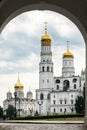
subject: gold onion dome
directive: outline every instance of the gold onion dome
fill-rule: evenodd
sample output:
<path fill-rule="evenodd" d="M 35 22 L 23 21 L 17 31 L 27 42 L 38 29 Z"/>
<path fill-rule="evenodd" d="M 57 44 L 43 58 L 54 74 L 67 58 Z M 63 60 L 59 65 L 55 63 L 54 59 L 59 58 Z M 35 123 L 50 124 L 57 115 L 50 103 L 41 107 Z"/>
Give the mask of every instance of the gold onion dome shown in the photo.
<path fill-rule="evenodd" d="M 51 46 L 51 37 L 47 32 L 47 26 L 46 25 L 47 23 L 45 21 L 45 33 L 41 36 L 41 40 L 42 44 L 40 45 L 45 46 Z"/>
<path fill-rule="evenodd" d="M 74 58 L 73 54 L 69 51 L 68 44 L 67 46 L 67 51 L 63 53 L 63 58 Z"/>
<path fill-rule="evenodd" d="M 15 84 L 14 88 L 17 89 L 23 89 L 23 85 L 22 84 L 20 81 L 20 80 L 18 75 L 18 79 L 16 83 Z"/>
<path fill-rule="evenodd" d="M 51 36 L 49 35 L 45 32 L 46 33 L 42 35 L 41 40 L 41 41 L 46 40 L 50 40 L 51 42 Z"/>

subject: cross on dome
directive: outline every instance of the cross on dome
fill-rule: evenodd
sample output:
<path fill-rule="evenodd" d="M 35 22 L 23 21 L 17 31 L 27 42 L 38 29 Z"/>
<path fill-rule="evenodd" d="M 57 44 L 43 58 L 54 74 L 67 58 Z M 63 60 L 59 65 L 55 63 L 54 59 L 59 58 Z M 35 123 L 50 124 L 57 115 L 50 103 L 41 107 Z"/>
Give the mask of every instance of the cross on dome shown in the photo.
<path fill-rule="evenodd" d="M 67 39 L 67 51 L 69 51 L 69 41 Z"/>
<path fill-rule="evenodd" d="M 45 23 L 45 34 L 47 34 L 47 22 L 43 22 Z"/>
<path fill-rule="evenodd" d="M 63 53 L 63 58 L 74 58 L 73 53 L 72 54 L 69 50 L 69 41 L 67 41 L 67 51 Z"/>
<path fill-rule="evenodd" d="M 42 46 L 51 46 L 51 42 L 50 44 L 51 40 L 51 36 L 47 33 L 47 22 L 44 22 L 45 26 L 45 32 L 41 37 L 41 41 L 47 41 L 49 43 L 46 44 L 42 43 Z"/>
<path fill-rule="evenodd" d="M 20 80 L 19 73 L 18 71 L 18 82 Z"/>

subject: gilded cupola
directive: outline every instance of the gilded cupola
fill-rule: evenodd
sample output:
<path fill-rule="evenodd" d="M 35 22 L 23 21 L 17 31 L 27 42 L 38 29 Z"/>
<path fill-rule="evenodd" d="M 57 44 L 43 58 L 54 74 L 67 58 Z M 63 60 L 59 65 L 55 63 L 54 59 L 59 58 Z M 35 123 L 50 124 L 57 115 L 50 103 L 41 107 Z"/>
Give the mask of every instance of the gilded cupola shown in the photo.
<path fill-rule="evenodd" d="M 18 74 L 18 79 L 14 86 L 14 88 L 20 90 L 24 88 L 22 87 L 24 87 L 20 81 L 19 75 Z"/>
<path fill-rule="evenodd" d="M 63 53 L 63 58 L 74 58 L 73 54 L 74 53 L 70 52 L 68 42 L 67 44 L 67 48 L 66 52 Z"/>
<path fill-rule="evenodd" d="M 51 37 L 47 32 L 47 22 L 45 22 L 45 32 L 41 37 L 41 46 L 51 46 Z"/>

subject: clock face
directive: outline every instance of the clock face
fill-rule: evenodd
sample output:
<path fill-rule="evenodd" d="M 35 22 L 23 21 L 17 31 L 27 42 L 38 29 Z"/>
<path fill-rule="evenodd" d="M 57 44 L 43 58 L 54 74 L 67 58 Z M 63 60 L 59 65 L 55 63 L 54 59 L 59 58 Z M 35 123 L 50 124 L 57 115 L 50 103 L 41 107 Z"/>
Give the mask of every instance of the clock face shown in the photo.
<path fill-rule="evenodd" d="M 68 80 L 64 80 L 63 85 L 63 90 L 66 91 L 68 90 L 70 86 L 69 85 L 69 81 Z"/>

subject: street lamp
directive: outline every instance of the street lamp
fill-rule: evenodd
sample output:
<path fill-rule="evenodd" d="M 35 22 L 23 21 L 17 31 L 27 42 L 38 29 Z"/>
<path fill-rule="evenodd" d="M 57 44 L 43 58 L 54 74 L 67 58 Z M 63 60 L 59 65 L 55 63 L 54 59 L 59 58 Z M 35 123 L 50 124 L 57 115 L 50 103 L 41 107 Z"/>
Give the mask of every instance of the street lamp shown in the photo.
<path fill-rule="evenodd" d="M 29 108 L 30 114 L 30 116 L 32 116 L 33 110 L 33 108 Z"/>
<path fill-rule="evenodd" d="M 17 92 L 15 90 L 14 94 L 15 98 L 14 97 L 15 101 L 15 119 L 16 117 L 16 104 Z"/>
<path fill-rule="evenodd" d="M 43 103 L 43 101 L 38 102 L 40 101 L 37 102 L 39 106 L 39 115 L 41 115 L 41 106 Z"/>
<path fill-rule="evenodd" d="M 71 113 L 73 113 L 73 107 L 70 107 Z"/>
<path fill-rule="evenodd" d="M 19 98 L 19 118 L 20 116 L 20 96 Z"/>

